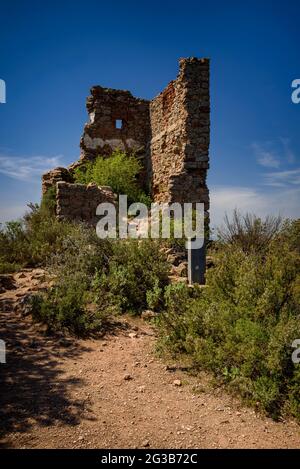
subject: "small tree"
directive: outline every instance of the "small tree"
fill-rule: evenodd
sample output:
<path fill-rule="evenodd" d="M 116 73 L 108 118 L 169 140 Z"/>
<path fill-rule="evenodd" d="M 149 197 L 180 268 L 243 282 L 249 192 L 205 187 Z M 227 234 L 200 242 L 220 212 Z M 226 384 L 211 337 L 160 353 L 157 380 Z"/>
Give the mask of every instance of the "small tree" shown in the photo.
<path fill-rule="evenodd" d="M 83 167 L 77 168 L 75 171 L 75 181 L 80 183 L 87 184 L 93 182 L 100 186 L 110 186 L 115 193 L 127 195 L 129 202 L 143 202 L 149 205 L 149 198 L 142 190 L 137 181 L 137 177 L 142 170 L 142 166 L 139 160 L 134 156 L 129 156 L 117 149 L 111 156 L 107 157 L 99 156 L 95 161 L 89 162 Z"/>
<path fill-rule="evenodd" d="M 218 236 L 220 241 L 222 242 L 240 247 L 244 252 L 257 251 L 261 251 L 265 250 L 271 241 L 280 231 L 282 227 L 282 218 L 280 217 L 268 216 L 263 220 L 255 215 L 248 213 L 244 215 L 235 209 L 231 220 L 227 214 L 225 215 L 223 227 L 218 229 Z"/>

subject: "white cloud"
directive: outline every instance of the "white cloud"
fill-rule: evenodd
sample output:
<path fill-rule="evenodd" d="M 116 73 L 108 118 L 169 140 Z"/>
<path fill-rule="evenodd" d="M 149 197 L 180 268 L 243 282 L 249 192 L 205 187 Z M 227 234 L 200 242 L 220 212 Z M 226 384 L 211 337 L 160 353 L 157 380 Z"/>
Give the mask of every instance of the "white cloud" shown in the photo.
<path fill-rule="evenodd" d="M 291 148 L 291 142 L 290 138 L 284 137 L 279 137 L 278 141 L 255 142 L 250 145 L 256 157 L 257 162 L 262 166 L 268 168 L 279 168 L 280 165 L 284 163 L 292 164 L 295 162 L 296 158 L 295 154 Z"/>
<path fill-rule="evenodd" d="M 251 146 L 256 156 L 257 162 L 262 166 L 270 168 L 278 168 L 280 165 L 280 160 L 278 156 L 275 151 L 270 149 L 271 143 L 267 142 L 263 144 L 253 143 Z"/>
<path fill-rule="evenodd" d="M 289 138 L 287 138 L 281 137 L 280 140 L 282 144 L 284 152 L 284 156 L 286 160 L 289 164 L 291 164 L 295 162 L 296 158 L 294 153 L 290 147 L 291 142 Z"/>
<path fill-rule="evenodd" d="M 295 155 L 290 146 L 290 139 L 285 137 L 279 137 L 279 145 L 274 141 L 268 141 L 261 143 L 253 142 L 251 147 L 254 152 L 258 163 L 262 166 L 269 169 L 273 168 L 273 172 L 266 172 L 262 174 L 264 181 L 264 185 L 280 188 L 298 185 L 300 184 L 300 168 L 296 168 L 291 170 L 283 170 L 279 171 L 279 167 L 284 164 L 293 164 L 296 160 Z M 278 169 L 278 171 L 274 170 Z"/>
<path fill-rule="evenodd" d="M 44 173 L 53 168 L 59 166 L 62 156 L 46 157 L 42 156 L 24 157 L 12 157 L 14 156 L 0 154 L 0 173 L 4 175 L 18 180 L 27 181 L 31 181 L 35 180 L 40 177 Z"/>
<path fill-rule="evenodd" d="M 276 190 L 265 192 L 255 188 L 247 187 L 219 186 L 217 187 L 211 187 L 210 192 L 211 206 L 210 210 L 211 226 L 213 227 L 220 226 L 223 222 L 225 214 L 231 215 L 234 209 L 238 209 L 242 214 L 247 212 L 256 214 L 257 216 L 264 217 L 268 215 L 280 215 L 284 217 L 295 218 L 300 218 L 300 187 L 282 190 Z"/>
<path fill-rule="evenodd" d="M 275 172 L 267 173 L 264 175 L 265 179 L 265 184 L 270 186 L 279 187 L 284 187 L 296 185 L 300 185 L 300 168 L 299 168 L 292 170 L 288 170 Z"/>

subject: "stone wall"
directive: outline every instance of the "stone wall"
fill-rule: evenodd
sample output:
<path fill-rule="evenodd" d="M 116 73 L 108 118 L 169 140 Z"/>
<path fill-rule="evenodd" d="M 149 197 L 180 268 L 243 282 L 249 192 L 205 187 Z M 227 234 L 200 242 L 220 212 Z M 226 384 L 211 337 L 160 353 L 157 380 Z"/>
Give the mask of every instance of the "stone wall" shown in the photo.
<path fill-rule="evenodd" d="M 210 104 L 209 91 L 209 59 L 188 58 L 180 60 L 178 77 L 167 86 L 164 91 L 151 101 L 135 98 L 129 91 L 117 90 L 96 86 L 91 89 L 91 94 L 87 99 L 87 109 L 90 121 L 85 125 L 80 144 L 81 152 L 80 159 L 68 168 L 58 168 L 43 176 L 43 193 L 52 185 L 57 184 L 59 194 L 57 210 L 58 215 L 70 218 L 83 217 L 83 209 L 88 211 L 87 219 L 90 219 L 91 208 L 97 207 L 100 195 L 95 188 L 91 190 L 77 184 L 72 187 L 72 173 L 75 168 L 101 155 L 109 157 L 116 147 L 128 153 L 135 153 L 137 157 L 142 159 L 144 170 L 139 180 L 144 187 L 149 187 L 153 200 L 161 202 L 204 202 L 206 212 L 209 208 L 209 194 L 206 182 L 206 177 L 209 166 Z M 94 193 L 96 198 L 95 205 L 90 201 Z"/>
<path fill-rule="evenodd" d="M 100 155 L 110 155 L 115 149 L 119 149 L 128 153 L 134 153 L 141 158 L 146 171 L 146 154 L 150 131 L 149 106 L 149 101 L 133 97 L 129 91 L 117 90 L 96 86 L 91 89 L 91 94 L 87 99 L 86 105 L 89 116 L 90 122 L 85 125 L 83 135 L 80 142 L 81 153 L 79 164 L 87 160 L 91 160 Z"/>
<path fill-rule="evenodd" d="M 63 182 L 58 182 L 56 185 L 56 212 L 59 219 L 61 219 L 84 222 L 95 227 L 100 218 L 96 216 L 96 211 L 97 207 L 100 203 L 107 202 L 115 203 L 116 197 L 110 187 L 99 187 L 95 184 L 86 185 Z"/>
<path fill-rule="evenodd" d="M 73 182 L 73 178 L 71 173 L 68 169 L 61 167 L 57 167 L 42 176 L 42 194 L 45 194 L 50 187 L 55 187 L 57 182 L 62 181 L 69 182 Z"/>
<path fill-rule="evenodd" d="M 206 211 L 209 207 L 209 197 L 206 182 L 206 174 L 209 166 L 208 161 L 210 120 L 209 87 L 209 59 L 192 59 L 181 59 L 179 74 L 176 80 L 171 82 L 150 104 L 150 116 L 152 136 L 150 146 L 150 165 L 152 185 L 152 193 L 154 200 L 162 202 L 204 202 Z"/>

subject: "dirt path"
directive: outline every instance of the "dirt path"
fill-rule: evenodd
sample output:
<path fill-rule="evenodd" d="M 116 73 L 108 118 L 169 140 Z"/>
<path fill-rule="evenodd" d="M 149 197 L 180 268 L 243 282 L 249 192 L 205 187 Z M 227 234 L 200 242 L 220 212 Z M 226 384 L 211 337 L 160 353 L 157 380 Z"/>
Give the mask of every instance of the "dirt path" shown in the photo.
<path fill-rule="evenodd" d="M 155 334 L 152 328 L 142 320 L 122 319 L 122 323 L 103 339 L 95 340 L 72 340 L 61 337 L 48 337 L 15 311 L 16 300 L 37 287 L 43 280 L 41 271 L 36 270 L 15 276 L 15 288 L 0 293 L 0 338 L 7 342 L 7 364 L 0 364 L 0 382 L 1 390 L 0 405 L 1 447 L 22 448 L 138 448 L 142 447 L 161 448 L 300 448 L 300 427 L 292 421 L 276 423 L 269 419 L 256 415 L 252 409 L 247 409 L 222 391 L 210 388 L 205 377 L 196 379 L 180 369 L 169 369 L 155 354 Z M 178 379 L 182 385 L 175 385 Z"/>

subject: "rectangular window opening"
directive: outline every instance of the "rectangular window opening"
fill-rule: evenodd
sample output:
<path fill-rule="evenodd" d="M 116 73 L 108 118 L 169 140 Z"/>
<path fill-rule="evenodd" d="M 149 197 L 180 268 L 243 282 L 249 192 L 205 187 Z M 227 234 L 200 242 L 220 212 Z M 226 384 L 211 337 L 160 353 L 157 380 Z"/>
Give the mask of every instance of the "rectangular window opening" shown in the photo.
<path fill-rule="evenodd" d="M 122 129 L 123 125 L 123 123 L 122 119 L 116 119 L 115 124 L 116 129 Z"/>

